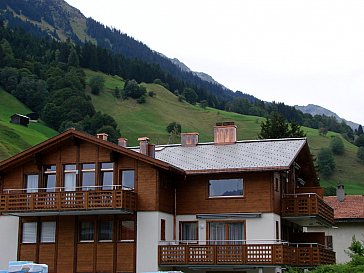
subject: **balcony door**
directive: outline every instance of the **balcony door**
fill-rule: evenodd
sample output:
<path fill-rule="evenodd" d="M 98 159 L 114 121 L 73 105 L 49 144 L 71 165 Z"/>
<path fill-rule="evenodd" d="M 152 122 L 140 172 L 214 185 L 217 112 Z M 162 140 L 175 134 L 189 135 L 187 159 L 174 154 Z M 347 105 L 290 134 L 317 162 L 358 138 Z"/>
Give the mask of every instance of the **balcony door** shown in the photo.
<path fill-rule="evenodd" d="M 37 174 L 28 174 L 30 175 L 26 175 L 26 192 L 29 193 L 38 192 L 39 184 L 39 175 Z"/>
<path fill-rule="evenodd" d="M 245 239 L 244 224 L 244 222 L 209 222 L 208 225 L 208 234 L 209 238 L 208 239 L 211 245 L 212 244 L 243 244 Z"/>
<path fill-rule="evenodd" d="M 76 187 L 77 171 L 75 163 L 70 165 L 65 165 L 64 168 L 64 191 L 76 191 Z"/>

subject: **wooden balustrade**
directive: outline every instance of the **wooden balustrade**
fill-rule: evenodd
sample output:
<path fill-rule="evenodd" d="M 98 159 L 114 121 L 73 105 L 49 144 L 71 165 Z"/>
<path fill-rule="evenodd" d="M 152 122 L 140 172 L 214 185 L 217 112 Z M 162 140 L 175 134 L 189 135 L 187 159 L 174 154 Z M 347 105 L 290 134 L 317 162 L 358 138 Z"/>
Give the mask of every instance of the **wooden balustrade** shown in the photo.
<path fill-rule="evenodd" d="M 334 220 L 334 210 L 327 204 L 325 202 L 320 196 L 314 193 L 309 193 L 305 194 L 292 194 L 283 196 L 282 201 L 282 217 L 289 217 L 312 216 L 321 217 L 324 221 L 333 226 Z"/>
<path fill-rule="evenodd" d="M 299 266 L 315 266 L 323 264 L 331 264 L 335 263 L 335 252 L 316 245 L 311 245 L 295 246 L 279 244 L 242 244 L 238 245 L 159 245 L 159 264 L 162 265 L 247 265 L 276 265 Z"/>
<path fill-rule="evenodd" d="M 111 209 L 121 208 L 133 211 L 136 210 L 136 194 L 132 191 L 117 189 L 119 190 L 101 190 L 79 191 L 42 192 L 22 193 L 18 193 L 0 194 L 0 213 L 19 213 L 39 211 L 56 211 L 79 210 Z"/>

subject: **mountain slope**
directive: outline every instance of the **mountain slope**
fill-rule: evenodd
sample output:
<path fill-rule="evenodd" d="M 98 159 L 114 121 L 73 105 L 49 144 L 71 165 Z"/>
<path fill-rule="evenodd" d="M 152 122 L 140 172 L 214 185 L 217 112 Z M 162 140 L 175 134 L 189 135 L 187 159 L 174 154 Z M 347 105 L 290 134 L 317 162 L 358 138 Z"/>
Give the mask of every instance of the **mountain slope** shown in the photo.
<path fill-rule="evenodd" d="M 162 86 L 155 84 L 143 84 L 148 90 L 156 93 L 155 98 L 148 97 L 146 104 L 138 104 L 133 99 L 123 100 L 117 99 L 112 95 L 112 91 L 116 86 L 123 87 L 124 83 L 122 79 L 109 76 L 96 72 L 86 70 L 87 79 L 89 80 L 91 76 L 100 75 L 106 79 L 106 89 L 98 96 L 91 95 L 93 104 L 97 110 L 107 113 L 114 117 L 120 129 L 122 136 L 126 137 L 129 141 L 129 145 L 138 145 L 137 137 L 148 136 L 152 143 L 161 144 L 165 144 L 169 141 L 180 143 L 180 139 L 170 139 L 165 127 L 171 122 L 175 121 L 181 124 L 183 132 L 200 132 L 199 136 L 200 142 L 207 142 L 213 140 L 213 127 L 216 122 L 225 121 L 234 121 L 238 127 L 237 136 L 238 140 L 247 139 L 256 139 L 260 129 L 260 124 L 264 119 L 260 117 L 242 115 L 210 108 L 205 109 L 183 102 L 179 102 L 177 97 Z M 329 179 L 320 178 L 323 186 L 332 186 L 336 187 L 336 183 L 344 183 L 348 194 L 364 194 L 364 182 L 362 178 L 364 175 L 364 170 L 363 165 L 358 162 L 356 158 L 357 147 L 343 139 L 345 147 L 345 154 L 341 156 L 335 156 L 336 168 L 336 173 Z M 318 130 L 304 127 L 303 128 L 307 135 L 311 151 L 316 156 L 322 147 L 329 147 L 330 143 L 331 137 L 340 135 L 336 133 L 330 132 L 325 136 L 320 136 Z"/>
<path fill-rule="evenodd" d="M 312 104 L 307 104 L 309 105 L 303 106 L 295 105 L 294 107 L 299 110 L 305 113 L 311 114 L 312 116 L 317 115 L 324 115 L 330 117 L 335 117 L 339 122 L 343 121 L 353 129 L 353 130 L 358 129 L 359 124 L 345 119 L 340 117 L 335 113 L 330 110 L 320 106 Z"/>
<path fill-rule="evenodd" d="M 14 97 L 0 88 L 0 156 L 0 160 L 5 159 L 23 150 L 41 142 L 57 134 L 57 132 L 40 123 L 35 123 L 31 122 L 28 127 L 23 126 L 10 123 L 10 116 L 15 113 L 26 114 L 32 112 Z"/>

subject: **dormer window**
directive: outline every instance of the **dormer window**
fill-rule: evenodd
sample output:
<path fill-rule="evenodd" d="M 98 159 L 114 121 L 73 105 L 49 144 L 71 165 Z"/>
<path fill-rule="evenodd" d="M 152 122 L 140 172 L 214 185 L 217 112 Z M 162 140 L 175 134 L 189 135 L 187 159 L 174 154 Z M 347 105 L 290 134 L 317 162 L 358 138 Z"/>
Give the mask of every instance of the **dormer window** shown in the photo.
<path fill-rule="evenodd" d="M 243 179 L 241 178 L 236 178 L 232 179 L 219 179 L 209 180 L 209 197 L 236 197 L 243 196 L 244 192 L 243 191 Z"/>

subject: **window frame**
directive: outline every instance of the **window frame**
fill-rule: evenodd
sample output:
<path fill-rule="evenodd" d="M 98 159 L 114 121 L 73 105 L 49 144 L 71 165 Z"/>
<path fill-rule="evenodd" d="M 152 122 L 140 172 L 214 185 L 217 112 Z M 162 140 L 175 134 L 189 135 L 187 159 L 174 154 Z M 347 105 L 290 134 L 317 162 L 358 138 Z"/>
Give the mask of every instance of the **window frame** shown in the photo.
<path fill-rule="evenodd" d="M 246 220 L 226 220 L 228 221 L 220 220 L 209 220 L 207 221 L 206 222 L 206 239 L 207 237 L 208 244 L 215 244 L 217 243 L 212 243 L 212 240 L 210 243 L 210 223 L 220 223 L 225 224 L 225 242 L 233 241 L 234 240 L 229 240 L 229 235 L 228 228 L 227 228 L 229 224 L 236 223 L 241 223 L 243 226 L 243 235 L 242 233 L 243 238 L 243 242 L 239 243 L 242 244 L 246 244 Z"/>
<path fill-rule="evenodd" d="M 55 221 L 44 221 L 40 222 L 40 229 L 39 242 L 43 244 L 49 244 L 56 243 L 57 233 L 57 222 Z M 54 223 L 54 230 L 53 234 L 54 236 L 53 241 L 43 241 L 43 233 L 44 227 L 43 229 L 43 224 L 45 224 L 46 223 Z"/>
<path fill-rule="evenodd" d="M 99 220 L 96 222 L 97 238 L 97 242 L 113 242 L 114 234 L 114 221 L 112 220 Z M 111 224 L 111 239 L 100 239 L 101 223 L 103 222 L 110 222 Z"/>
<path fill-rule="evenodd" d="M 78 236 L 78 242 L 81 243 L 94 243 L 95 241 L 95 236 L 97 231 L 96 229 L 97 221 L 91 220 L 81 220 L 83 221 L 79 221 L 78 227 L 79 225 Z M 82 223 L 92 223 L 92 239 L 90 240 L 85 240 L 81 239 Z"/>
<path fill-rule="evenodd" d="M 36 221 L 31 221 L 27 222 L 22 222 L 21 242 L 21 244 L 37 244 L 38 242 L 38 222 Z M 25 229 L 24 226 L 28 224 L 35 224 L 35 228 L 34 241 L 24 241 L 25 234 L 24 233 Z M 32 231 L 34 231 L 33 229 Z"/>
<path fill-rule="evenodd" d="M 120 185 L 123 190 L 127 190 L 134 191 L 136 187 L 135 188 L 136 184 L 136 170 L 134 169 L 120 169 L 119 171 L 119 175 Z M 128 187 L 123 185 L 124 184 L 123 181 L 124 183 L 123 176 L 123 172 L 127 172 L 128 171 L 133 171 L 134 175 L 133 186 L 133 188 Z"/>
<path fill-rule="evenodd" d="M 30 193 L 35 193 L 39 192 L 39 187 L 41 175 L 37 172 L 32 172 L 24 174 L 24 187 L 25 193 L 32 194 Z M 34 190 L 28 191 L 28 176 L 37 176 L 38 178 L 37 184 L 37 188 L 29 188 Z"/>
<path fill-rule="evenodd" d="M 210 199 L 229 198 L 245 198 L 245 186 L 244 179 L 243 177 L 239 177 L 237 178 L 220 178 L 208 179 L 207 188 L 207 197 Z M 241 180 L 242 187 L 241 188 L 242 194 L 240 195 L 212 195 L 211 197 L 210 191 L 211 181 L 224 181 L 231 180 Z"/>
<path fill-rule="evenodd" d="M 42 183 L 44 190 L 44 192 L 51 192 L 56 192 L 57 186 L 57 165 L 55 164 L 51 164 L 43 166 L 43 172 Z M 47 179 L 49 175 L 54 175 L 55 177 L 55 184 L 53 188 L 48 188 L 48 179 Z M 50 166 L 55 166 L 55 170 L 48 170 L 48 167 L 52 167 Z M 49 190 L 49 189 L 53 189 L 50 191 Z"/>
<path fill-rule="evenodd" d="M 100 182 L 100 186 L 101 190 L 114 190 L 115 188 L 114 175 L 115 177 L 115 166 L 114 162 L 100 162 L 99 165 L 99 175 L 100 179 L 99 180 Z M 112 175 L 112 184 L 110 185 L 104 185 L 104 173 L 111 173 Z M 102 164 L 106 164 L 104 163 L 108 164 L 106 163 L 112 164 L 112 168 L 104 168 L 103 169 Z M 106 189 L 109 187 L 110 187 L 110 189 Z"/>
<path fill-rule="evenodd" d="M 196 244 L 198 243 L 199 239 L 199 222 L 197 221 L 179 221 L 179 240 L 181 243 Z M 185 239 L 183 237 L 183 225 L 185 224 L 196 224 L 196 234 L 197 238 L 193 240 Z"/>
<path fill-rule="evenodd" d="M 94 162 L 82 162 L 84 163 L 80 163 L 81 174 L 80 181 L 80 187 L 82 191 L 98 190 L 97 181 L 97 164 Z M 93 173 L 94 175 L 94 181 L 93 185 L 83 185 L 84 183 L 84 174 L 86 173 Z M 85 169 L 84 166 L 85 165 L 90 165 L 93 164 L 94 166 L 94 168 L 89 168 Z"/>
<path fill-rule="evenodd" d="M 135 220 L 133 219 L 119 219 L 118 224 L 118 241 L 121 242 L 134 242 L 136 238 L 136 231 Z M 123 231 L 122 226 L 123 228 L 122 222 L 132 222 L 133 230 L 133 239 L 128 239 L 130 238 L 124 239 L 123 238 L 122 233 L 123 235 Z"/>

